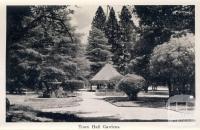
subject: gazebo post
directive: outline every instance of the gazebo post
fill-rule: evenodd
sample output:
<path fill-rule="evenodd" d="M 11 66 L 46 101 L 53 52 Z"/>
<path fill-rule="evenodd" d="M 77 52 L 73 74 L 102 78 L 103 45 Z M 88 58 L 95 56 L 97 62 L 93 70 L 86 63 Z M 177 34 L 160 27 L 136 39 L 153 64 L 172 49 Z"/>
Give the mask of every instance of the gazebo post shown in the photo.
<path fill-rule="evenodd" d="M 90 91 L 92 91 L 92 83 L 90 83 L 90 87 L 89 85 L 90 88 Z"/>

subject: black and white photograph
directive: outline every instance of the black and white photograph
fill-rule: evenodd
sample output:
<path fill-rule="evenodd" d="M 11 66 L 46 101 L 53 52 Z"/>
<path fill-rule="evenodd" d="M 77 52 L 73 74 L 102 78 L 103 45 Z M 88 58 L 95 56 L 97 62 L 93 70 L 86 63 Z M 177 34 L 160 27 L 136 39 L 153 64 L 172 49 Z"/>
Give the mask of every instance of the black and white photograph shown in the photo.
<path fill-rule="evenodd" d="M 6 103 L 6 122 L 168 122 L 191 122 L 195 122 L 196 91 L 195 78 L 195 5 L 111 5 L 6 5 L 6 95 L 5 99 Z M 119 126 L 103 126 L 106 128 L 114 128 Z M 80 128 L 89 126 L 79 126 Z"/>

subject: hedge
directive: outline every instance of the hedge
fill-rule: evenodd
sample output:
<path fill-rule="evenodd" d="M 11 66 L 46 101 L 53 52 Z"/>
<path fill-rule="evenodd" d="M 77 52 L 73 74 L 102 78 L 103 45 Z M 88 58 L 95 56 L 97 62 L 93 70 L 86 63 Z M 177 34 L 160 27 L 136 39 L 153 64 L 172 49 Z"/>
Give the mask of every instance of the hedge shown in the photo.
<path fill-rule="evenodd" d="M 84 81 L 78 80 L 68 80 L 64 82 L 63 82 L 61 86 L 62 86 L 65 91 L 71 91 L 72 92 L 79 89 L 84 88 Z"/>

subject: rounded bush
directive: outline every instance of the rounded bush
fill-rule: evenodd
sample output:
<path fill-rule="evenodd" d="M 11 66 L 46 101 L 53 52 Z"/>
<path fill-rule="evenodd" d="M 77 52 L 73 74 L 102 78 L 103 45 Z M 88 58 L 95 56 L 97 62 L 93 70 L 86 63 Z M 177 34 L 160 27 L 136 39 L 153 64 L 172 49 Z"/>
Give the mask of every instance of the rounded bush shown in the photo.
<path fill-rule="evenodd" d="M 118 89 L 119 89 L 126 93 L 130 100 L 135 100 L 137 99 L 137 95 L 142 89 L 143 88 L 145 87 L 146 83 L 145 79 L 141 76 L 133 74 L 129 74 L 127 75 L 122 79 L 120 81 L 118 85 L 117 84 Z"/>
<path fill-rule="evenodd" d="M 118 88 L 116 86 L 119 82 L 124 76 L 117 76 L 109 80 L 108 87 L 108 89 L 113 89 L 118 90 Z"/>

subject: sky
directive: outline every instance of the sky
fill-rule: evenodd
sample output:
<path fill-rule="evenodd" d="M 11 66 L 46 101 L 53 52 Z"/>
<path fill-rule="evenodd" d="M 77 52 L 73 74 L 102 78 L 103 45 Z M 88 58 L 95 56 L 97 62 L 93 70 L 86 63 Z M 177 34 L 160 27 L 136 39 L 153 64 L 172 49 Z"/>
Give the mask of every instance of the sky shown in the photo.
<path fill-rule="evenodd" d="M 72 19 L 71 21 L 72 25 L 77 27 L 76 30 L 79 33 L 83 34 L 83 37 L 82 35 L 81 40 L 82 44 L 87 44 L 87 39 L 89 32 L 91 28 L 91 24 L 94 16 L 95 16 L 96 11 L 99 5 L 87 5 L 89 6 L 84 6 L 72 7 L 72 9 L 76 12 L 72 15 Z M 120 12 L 122 8 L 122 6 L 120 5 L 116 5 L 111 7 L 115 8 L 114 9 L 117 17 L 118 15 L 119 17 Z M 136 26 L 138 26 L 138 20 L 135 18 L 133 18 L 133 20 Z M 106 6 L 102 6 L 106 15 L 107 15 L 107 11 Z"/>

